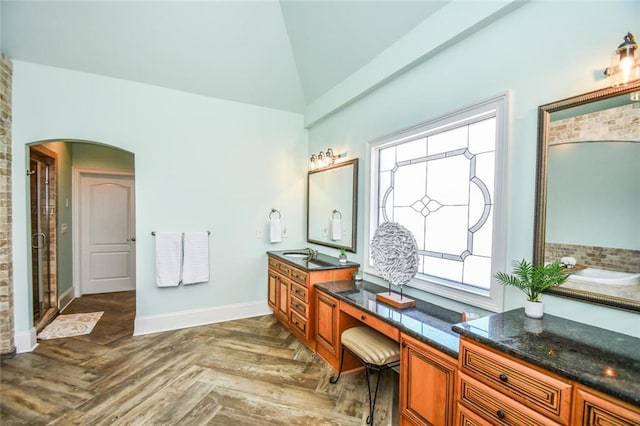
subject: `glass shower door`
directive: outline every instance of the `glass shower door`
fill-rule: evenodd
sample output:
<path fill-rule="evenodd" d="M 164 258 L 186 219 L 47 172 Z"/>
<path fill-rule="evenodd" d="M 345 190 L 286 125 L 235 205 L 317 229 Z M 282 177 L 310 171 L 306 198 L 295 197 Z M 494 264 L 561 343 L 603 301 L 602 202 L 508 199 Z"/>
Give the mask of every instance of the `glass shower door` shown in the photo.
<path fill-rule="evenodd" d="M 50 200 L 50 178 L 51 168 L 46 158 L 36 155 L 32 152 L 30 159 L 31 224 L 32 272 L 33 294 L 33 306 L 34 324 L 38 323 L 44 316 L 48 309 L 55 306 L 51 299 L 51 252 L 50 235 L 51 215 L 53 211 Z"/>

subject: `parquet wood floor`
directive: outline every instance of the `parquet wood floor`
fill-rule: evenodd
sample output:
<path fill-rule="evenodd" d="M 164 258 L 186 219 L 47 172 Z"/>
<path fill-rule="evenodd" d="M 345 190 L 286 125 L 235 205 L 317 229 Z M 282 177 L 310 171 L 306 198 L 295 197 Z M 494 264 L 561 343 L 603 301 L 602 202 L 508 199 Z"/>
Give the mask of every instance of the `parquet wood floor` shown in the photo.
<path fill-rule="evenodd" d="M 344 375 L 335 386 L 328 383 L 332 371 L 327 364 L 303 345 L 271 315 L 233 321 L 137 337 L 132 337 L 135 312 L 135 292 L 86 295 L 76 300 L 62 313 L 105 312 L 90 335 L 39 342 L 34 352 L 22 354 L 2 361 L 0 372 L 0 421 L 1 425 L 179 425 L 364 425 L 368 412 L 367 390 L 363 372 Z M 397 374 L 387 370 L 382 379 L 375 415 L 375 425 L 397 425 Z"/>

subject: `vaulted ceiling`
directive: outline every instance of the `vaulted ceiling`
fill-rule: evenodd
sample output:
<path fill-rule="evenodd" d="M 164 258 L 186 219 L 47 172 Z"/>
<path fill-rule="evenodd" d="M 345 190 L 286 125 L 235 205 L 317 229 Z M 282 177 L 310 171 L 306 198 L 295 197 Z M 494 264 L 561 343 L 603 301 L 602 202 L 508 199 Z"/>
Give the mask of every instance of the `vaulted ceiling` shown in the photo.
<path fill-rule="evenodd" d="M 115 77 L 203 95 L 301 113 L 305 107 L 365 65 L 443 7 L 449 1 L 359 0 L 319 1 L 308 0 L 216 1 L 2 1 L 0 5 L 0 45 L 3 53 L 12 59 Z"/>

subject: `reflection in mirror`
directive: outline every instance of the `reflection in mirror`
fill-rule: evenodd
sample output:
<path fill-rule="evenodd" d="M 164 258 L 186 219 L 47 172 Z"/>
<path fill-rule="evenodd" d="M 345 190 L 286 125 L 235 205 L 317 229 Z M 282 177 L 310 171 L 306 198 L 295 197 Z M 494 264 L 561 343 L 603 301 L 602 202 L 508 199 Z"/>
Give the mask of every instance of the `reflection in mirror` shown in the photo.
<path fill-rule="evenodd" d="M 307 241 L 329 247 L 342 248 L 352 252 L 356 251 L 357 215 L 357 186 L 358 160 L 355 159 L 318 170 L 309 171 L 308 176 L 307 235 Z"/>
<path fill-rule="evenodd" d="M 535 263 L 575 259 L 576 266 L 569 270 L 571 277 L 564 286 L 548 290 L 552 293 L 631 310 L 640 310 L 640 166 L 640 102 L 632 102 L 630 94 L 640 91 L 640 81 L 624 87 L 605 89 L 543 106 L 539 110 L 539 144 L 536 221 L 534 259 Z"/>

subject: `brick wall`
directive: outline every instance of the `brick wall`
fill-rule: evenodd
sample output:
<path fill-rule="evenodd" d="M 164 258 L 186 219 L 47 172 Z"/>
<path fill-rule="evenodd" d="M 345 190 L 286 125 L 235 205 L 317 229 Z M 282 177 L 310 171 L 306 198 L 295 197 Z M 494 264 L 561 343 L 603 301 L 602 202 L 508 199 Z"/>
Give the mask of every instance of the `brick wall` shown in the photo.
<path fill-rule="evenodd" d="M 640 101 L 626 105 L 551 122 L 549 128 L 548 140 L 550 145 L 561 143 L 591 141 L 628 141 L 635 142 L 640 141 Z"/>
<path fill-rule="evenodd" d="M 640 251 L 614 248 L 554 243 L 545 243 L 545 261 L 549 262 L 558 261 L 563 257 L 574 257 L 579 264 L 600 269 L 615 271 L 635 273 L 640 272 Z"/>
<path fill-rule="evenodd" d="M 11 121 L 12 117 L 11 104 L 12 70 L 12 63 L 5 55 L 0 52 L 0 355 L 11 355 L 15 351 L 14 332 L 13 277 L 12 250 L 12 216 L 11 193 L 12 189 L 11 176 Z"/>

